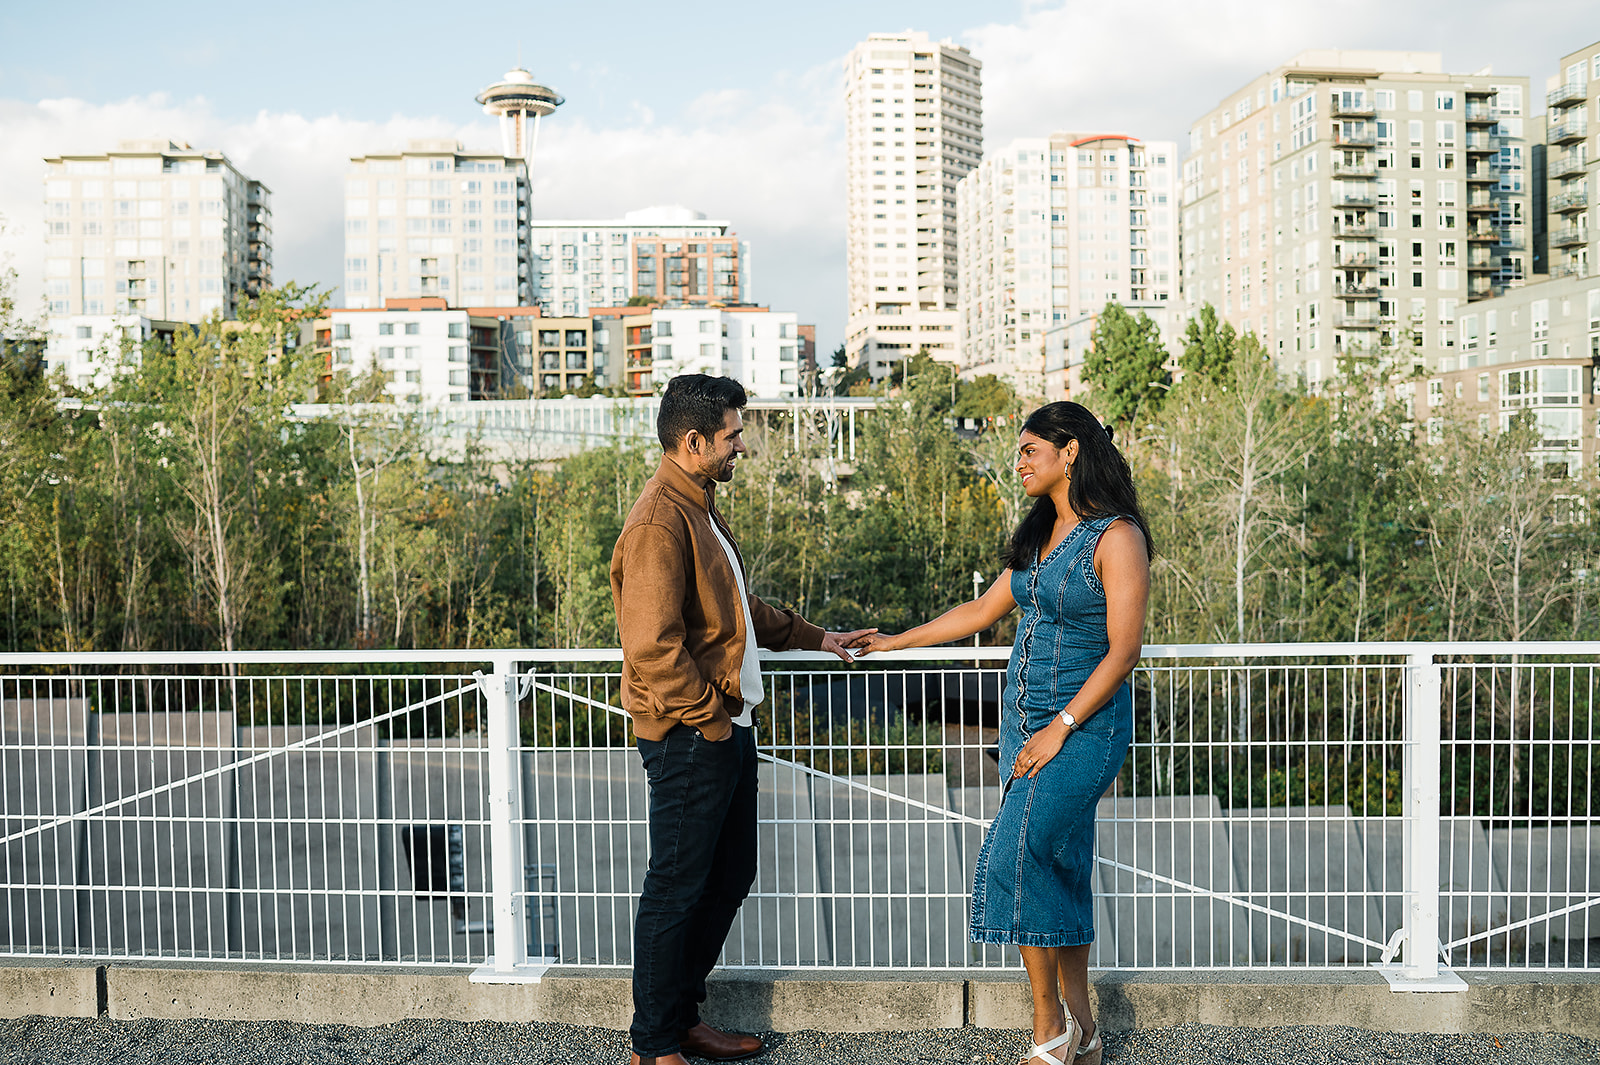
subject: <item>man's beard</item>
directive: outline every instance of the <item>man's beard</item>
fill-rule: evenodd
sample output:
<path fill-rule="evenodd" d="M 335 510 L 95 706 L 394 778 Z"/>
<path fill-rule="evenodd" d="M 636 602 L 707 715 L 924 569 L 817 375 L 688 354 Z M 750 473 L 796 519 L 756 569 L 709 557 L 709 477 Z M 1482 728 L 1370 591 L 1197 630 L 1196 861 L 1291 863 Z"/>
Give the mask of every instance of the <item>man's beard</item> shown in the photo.
<path fill-rule="evenodd" d="M 701 474 L 720 483 L 726 483 L 732 480 L 735 465 L 730 461 L 734 456 L 726 455 L 719 460 L 709 460 L 703 463 L 700 469 Z"/>

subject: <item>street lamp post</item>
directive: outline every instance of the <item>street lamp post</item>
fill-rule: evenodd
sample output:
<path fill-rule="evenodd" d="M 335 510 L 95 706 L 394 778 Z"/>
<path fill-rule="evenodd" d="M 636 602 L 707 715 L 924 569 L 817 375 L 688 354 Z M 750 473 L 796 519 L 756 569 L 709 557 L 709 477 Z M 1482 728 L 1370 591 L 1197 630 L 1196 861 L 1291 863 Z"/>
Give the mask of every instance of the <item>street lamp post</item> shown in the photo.
<path fill-rule="evenodd" d="M 984 581 L 983 574 L 979 571 L 975 570 L 972 574 L 974 590 L 973 597 L 976 601 L 981 595 L 981 588 Z M 974 633 L 974 647 L 980 647 L 981 633 Z"/>

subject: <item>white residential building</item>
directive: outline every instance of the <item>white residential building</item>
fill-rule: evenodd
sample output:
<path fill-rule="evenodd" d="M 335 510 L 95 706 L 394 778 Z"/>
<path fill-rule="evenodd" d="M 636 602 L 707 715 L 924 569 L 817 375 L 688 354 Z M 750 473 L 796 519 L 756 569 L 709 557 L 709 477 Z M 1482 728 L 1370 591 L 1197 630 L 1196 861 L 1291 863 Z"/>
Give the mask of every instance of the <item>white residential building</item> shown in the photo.
<path fill-rule="evenodd" d="M 1446 74 L 1439 53 L 1307 51 L 1234 91 L 1193 123 L 1182 179 L 1183 290 L 1191 312 L 1210 302 L 1236 329 L 1253 331 L 1275 356 L 1279 368 L 1314 384 L 1336 373 L 1342 355 L 1381 353 L 1404 368 L 1448 373 L 1460 365 L 1457 322 L 1467 303 L 1497 295 L 1531 275 L 1533 266 L 1529 78 L 1488 73 Z"/>
<path fill-rule="evenodd" d="M 1556 72 L 1546 83 L 1545 167 L 1548 180 L 1546 203 L 1548 214 L 1544 236 L 1550 277 L 1593 276 L 1600 268 L 1600 216 L 1596 209 L 1600 202 L 1600 40 L 1560 58 Z"/>
<path fill-rule="evenodd" d="M 958 184 L 959 338 L 963 370 L 970 376 L 992 373 L 1009 379 L 1026 394 L 1055 396 L 1060 386 L 1049 351 L 1060 348 L 1072 322 L 1092 320 L 1110 301 L 1152 315 L 1171 349 L 1177 297 L 1176 143 L 1146 142 L 1121 134 L 1057 133 L 1048 138 L 1018 140 L 990 156 Z"/>
<path fill-rule="evenodd" d="M 753 395 L 765 398 L 791 397 L 798 394 L 800 362 L 798 358 L 799 336 L 798 316 L 793 312 L 778 312 L 755 308 L 685 308 L 655 310 L 652 314 L 652 372 L 655 385 L 662 389 L 672 377 L 682 373 L 702 373 L 735 378 Z"/>
<path fill-rule="evenodd" d="M 224 154 L 165 141 L 123 141 L 115 151 L 95 154 L 66 154 L 45 159 L 46 291 L 49 317 L 116 315 L 195 322 L 216 311 L 234 318 L 241 302 L 271 285 L 271 239 L 270 190 L 238 171 Z"/>
<path fill-rule="evenodd" d="M 456 141 L 413 140 L 403 152 L 352 157 L 345 185 L 345 244 L 344 303 L 350 308 L 381 307 L 390 298 L 442 297 L 451 305 L 519 305 L 528 302 L 526 246 L 529 187 L 525 160 L 495 153 L 467 152 Z"/>
<path fill-rule="evenodd" d="M 846 114 L 848 318 L 846 352 L 851 365 L 866 365 L 879 377 L 893 364 L 923 350 L 946 361 L 958 361 L 957 298 L 956 183 L 980 162 L 982 150 L 981 64 L 966 49 L 947 41 L 933 44 L 925 33 L 874 34 L 854 48 L 846 62 Z"/>
<path fill-rule="evenodd" d="M 666 302 L 749 304 L 749 247 L 735 236 L 728 221 L 707 219 L 704 214 L 679 206 L 663 206 L 628 212 L 620 219 L 598 220 L 541 219 L 528 223 L 531 299 L 551 315 L 582 316 L 593 308 L 622 305 L 637 295 Z"/>

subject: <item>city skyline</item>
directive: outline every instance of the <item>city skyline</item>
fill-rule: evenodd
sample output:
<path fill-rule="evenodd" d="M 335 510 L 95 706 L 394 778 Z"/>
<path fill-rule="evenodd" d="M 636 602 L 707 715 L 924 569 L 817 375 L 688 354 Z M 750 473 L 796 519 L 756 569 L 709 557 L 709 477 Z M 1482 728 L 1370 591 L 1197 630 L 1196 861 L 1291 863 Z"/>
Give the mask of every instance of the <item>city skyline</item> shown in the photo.
<path fill-rule="evenodd" d="M 843 340 L 845 318 L 843 57 L 865 35 L 910 26 L 964 45 L 984 64 L 984 142 L 994 145 L 1056 129 L 1093 128 L 1182 141 L 1197 112 L 1303 46 L 1422 48 L 1443 52 L 1446 70 L 1471 71 L 1492 63 L 1497 72 L 1543 79 L 1562 38 L 1561 19 L 1578 18 L 1579 4 L 1535 5 L 1550 17 L 1522 22 L 1552 28 L 1511 39 L 1467 32 L 1480 21 L 1454 16 L 1428 25 L 1439 5 L 1372 18 L 1342 22 L 1312 8 L 1253 17 L 1242 7 L 1200 18 L 1176 8 L 1166 20 L 1063 7 L 1008 5 L 985 22 L 952 5 L 881 5 L 866 18 L 829 9 L 774 48 L 769 17 L 717 28 L 713 43 L 731 56 L 710 78 L 672 96 L 650 90 L 632 58 L 641 38 L 672 50 L 684 29 L 657 36 L 648 18 L 612 49 L 561 49 L 559 56 L 599 55 L 605 62 L 552 58 L 553 46 L 522 50 L 521 63 L 569 100 L 543 127 L 534 199 L 539 217 L 612 217 L 651 205 L 677 203 L 731 222 L 760 250 L 761 300 L 817 322 L 823 357 Z M 496 123 L 473 104 L 470 95 L 517 59 L 477 51 L 432 65 L 436 77 L 407 78 L 403 49 L 383 92 L 356 93 L 353 62 L 253 94 L 208 75 L 217 68 L 196 43 L 196 61 L 152 69 L 147 48 L 136 75 L 110 63 L 74 79 L 59 78 L 60 65 L 29 56 L 0 67 L 0 216 L 8 226 L 0 247 L 21 274 L 21 295 L 31 308 L 43 290 L 42 206 L 38 181 L 42 157 L 68 151 L 104 151 L 126 136 L 173 137 L 222 152 L 274 189 L 277 238 L 275 278 L 337 286 L 342 279 L 341 184 L 350 154 L 394 149 L 412 137 L 452 137 L 471 149 L 492 149 L 499 141 Z M 16 12 L 0 18 L 0 28 L 16 35 L 49 30 L 49 12 Z M 1051 42 L 1067 38 L 1086 61 L 1062 65 Z M 85 56 L 100 55 L 93 33 L 79 43 Z M 540 28 L 539 40 L 561 39 L 561 26 Z M 572 23 L 570 37 L 581 43 L 584 26 Z"/>

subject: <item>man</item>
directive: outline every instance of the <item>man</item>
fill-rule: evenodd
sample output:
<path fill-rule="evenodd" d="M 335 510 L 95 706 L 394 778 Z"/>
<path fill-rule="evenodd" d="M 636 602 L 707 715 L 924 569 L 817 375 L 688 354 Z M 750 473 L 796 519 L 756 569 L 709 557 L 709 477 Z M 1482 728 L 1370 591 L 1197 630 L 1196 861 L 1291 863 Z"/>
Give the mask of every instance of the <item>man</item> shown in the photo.
<path fill-rule="evenodd" d="M 752 595 L 734 537 L 713 503 L 714 484 L 732 480 L 736 460 L 744 453 L 741 412 L 747 402 L 744 388 L 733 380 L 697 374 L 674 377 L 662 398 L 657 424 L 664 457 L 628 516 L 615 548 L 610 576 L 623 653 L 622 699 L 631 716 L 649 784 L 650 859 L 636 916 L 633 990 L 632 1065 L 686 1065 L 683 1054 L 728 1061 L 753 1056 L 765 1048 L 757 1037 L 721 1033 L 700 1020 L 706 980 L 756 875 L 757 763 L 751 712 L 764 698 L 756 648 L 827 650 L 853 662 L 847 647 L 870 632 L 831 634 Z"/>

